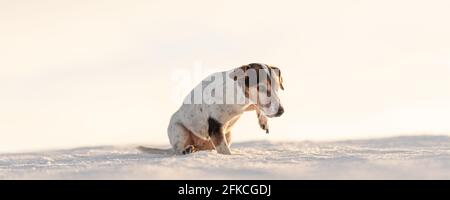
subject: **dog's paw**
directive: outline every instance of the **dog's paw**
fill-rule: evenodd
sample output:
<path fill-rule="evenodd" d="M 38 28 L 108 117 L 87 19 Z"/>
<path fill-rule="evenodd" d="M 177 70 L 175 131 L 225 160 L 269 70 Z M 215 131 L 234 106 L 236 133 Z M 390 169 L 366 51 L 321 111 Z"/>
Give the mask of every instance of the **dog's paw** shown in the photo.
<path fill-rule="evenodd" d="M 266 124 L 260 124 L 260 128 L 263 130 L 265 130 L 268 134 L 269 130 L 268 125 Z"/>
<path fill-rule="evenodd" d="M 197 151 L 195 147 L 192 145 L 190 145 L 186 147 L 185 150 L 182 151 L 182 154 L 185 155 L 193 153 Z"/>
<path fill-rule="evenodd" d="M 259 115 L 258 121 L 261 129 L 266 130 L 267 134 L 269 129 L 268 123 L 268 121 L 267 117 L 266 117 L 262 115 L 260 117 Z"/>

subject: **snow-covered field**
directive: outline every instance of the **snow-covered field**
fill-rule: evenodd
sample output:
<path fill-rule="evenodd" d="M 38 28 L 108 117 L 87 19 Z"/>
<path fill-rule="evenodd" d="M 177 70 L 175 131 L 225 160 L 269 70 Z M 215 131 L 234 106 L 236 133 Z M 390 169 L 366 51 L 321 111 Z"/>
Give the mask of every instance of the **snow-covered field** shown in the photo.
<path fill-rule="evenodd" d="M 230 156 L 220 155 L 214 152 L 201 152 L 185 156 L 161 155 L 155 155 L 140 153 L 134 146 L 118 147 L 95 147 L 32 153 L 10 154 L 0 154 L 0 179 L 450 179 L 450 138 L 446 136 L 411 136 L 380 139 L 328 142 L 281 142 L 259 141 L 233 144 L 234 155 Z"/>

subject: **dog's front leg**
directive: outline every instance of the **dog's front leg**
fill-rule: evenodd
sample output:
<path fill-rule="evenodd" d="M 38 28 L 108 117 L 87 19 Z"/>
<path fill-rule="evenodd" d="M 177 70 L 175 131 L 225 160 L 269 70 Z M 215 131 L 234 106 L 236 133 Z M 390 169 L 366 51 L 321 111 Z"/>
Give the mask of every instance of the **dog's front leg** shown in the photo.
<path fill-rule="evenodd" d="M 220 133 L 212 135 L 211 134 L 211 139 L 212 143 L 214 146 L 217 152 L 221 154 L 231 155 L 231 151 L 229 147 L 226 139 L 224 134 Z"/>
<path fill-rule="evenodd" d="M 259 125 L 261 129 L 265 130 L 267 134 L 269 131 L 268 120 L 266 116 L 262 114 L 261 110 L 255 105 L 250 105 L 244 110 L 247 111 L 256 111 L 257 116 Z"/>
<path fill-rule="evenodd" d="M 223 123 L 221 123 L 213 118 L 209 118 L 208 121 L 208 131 L 211 141 L 212 144 L 218 153 L 230 155 L 231 151 L 228 145 L 227 139 L 226 139 L 224 131 Z"/>

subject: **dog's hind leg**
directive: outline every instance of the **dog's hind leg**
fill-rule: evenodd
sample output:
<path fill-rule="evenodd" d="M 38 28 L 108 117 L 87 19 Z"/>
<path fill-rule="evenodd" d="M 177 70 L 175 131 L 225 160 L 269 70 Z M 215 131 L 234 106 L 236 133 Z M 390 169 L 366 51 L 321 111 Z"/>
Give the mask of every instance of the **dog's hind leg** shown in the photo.
<path fill-rule="evenodd" d="M 191 135 L 192 133 L 181 124 L 179 123 L 174 123 L 169 126 L 168 133 L 170 143 L 172 147 L 176 154 L 183 155 L 193 153 L 196 151 Z"/>

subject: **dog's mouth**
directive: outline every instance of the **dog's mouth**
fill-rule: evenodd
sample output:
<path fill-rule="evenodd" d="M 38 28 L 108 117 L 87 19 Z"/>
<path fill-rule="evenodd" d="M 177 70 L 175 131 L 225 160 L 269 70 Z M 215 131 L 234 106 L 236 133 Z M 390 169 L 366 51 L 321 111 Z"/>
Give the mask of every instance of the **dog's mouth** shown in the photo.
<path fill-rule="evenodd" d="M 266 115 L 267 117 L 272 118 L 276 118 L 281 116 L 282 115 L 274 114 L 272 115 Z"/>

